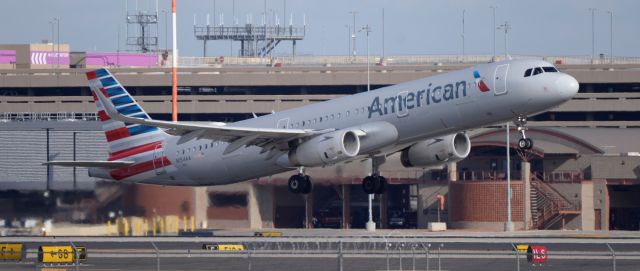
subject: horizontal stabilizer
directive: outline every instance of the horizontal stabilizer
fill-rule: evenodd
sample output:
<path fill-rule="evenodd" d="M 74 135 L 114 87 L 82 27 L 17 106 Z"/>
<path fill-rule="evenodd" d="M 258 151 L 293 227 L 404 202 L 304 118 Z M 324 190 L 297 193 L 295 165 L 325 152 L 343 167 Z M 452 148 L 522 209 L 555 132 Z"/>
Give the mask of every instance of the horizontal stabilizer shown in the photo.
<path fill-rule="evenodd" d="M 112 169 L 119 168 L 129 166 L 134 164 L 134 161 L 51 161 L 41 164 L 44 165 L 65 166 L 66 167 L 77 167 L 98 168 Z"/>

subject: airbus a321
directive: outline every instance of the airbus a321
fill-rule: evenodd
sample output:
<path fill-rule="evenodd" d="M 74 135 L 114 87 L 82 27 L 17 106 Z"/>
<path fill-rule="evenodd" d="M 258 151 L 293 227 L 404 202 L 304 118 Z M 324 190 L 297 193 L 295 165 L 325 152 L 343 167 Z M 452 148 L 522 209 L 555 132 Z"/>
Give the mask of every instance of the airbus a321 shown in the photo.
<path fill-rule="evenodd" d="M 553 108 L 571 99 L 578 92 L 579 84 L 572 76 L 558 71 L 551 63 L 538 60 L 507 60 L 474 66 L 465 69 L 351 95 L 232 123 L 187 123 L 153 120 L 108 70 L 103 68 L 86 73 L 108 144 L 109 155 L 107 161 L 54 161 L 47 164 L 66 166 L 89 167 L 89 176 L 128 182 L 175 186 L 203 186 L 229 184 L 294 170 L 299 171 L 290 177 L 287 187 L 294 193 L 309 193 L 312 188 L 312 178 L 304 173 L 304 168 L 326 166 L 351 160 L 368 159 L 372 164 L 372 173 L 363 177 L 362 186 L 366 193 L 375 194 L 384 192 L 387 182 L 378 169 L 386 156 L 400 152 L 402 164 L 407 167 L 429 167 L 464 159 L 470 152 L 471 143 L 465 131 L 493 124 L 514 121 L 521 133 L 518 146 L 526 150 L 533 146 L 533 141 L 526 136 L 526 118 Z"/>

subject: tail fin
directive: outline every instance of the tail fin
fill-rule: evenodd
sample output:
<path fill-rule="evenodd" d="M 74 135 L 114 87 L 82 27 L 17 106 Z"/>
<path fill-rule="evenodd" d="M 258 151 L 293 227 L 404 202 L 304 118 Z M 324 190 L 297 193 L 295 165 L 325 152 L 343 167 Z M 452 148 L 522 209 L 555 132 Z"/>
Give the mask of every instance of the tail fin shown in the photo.
<path fill-rule="evenodd" d="M 165 132 L 156 127 L 132 124 L 110 119 L 104 110 L 104 106 L 96 95 L 96 91 L 101 91 L 113 104 L 119 113 L 131 117 L 143 119 L 151 119 L 148 115 L 110 72 L 104 68 L 86 73 L 102 126 L 108 143 L 109 157 L 109 161 L 118 160 L 134 156 L 144 159 L 138 155 L 151 156 L 153 151 L 162 147 L 163 141 L 167 136 Z"/>

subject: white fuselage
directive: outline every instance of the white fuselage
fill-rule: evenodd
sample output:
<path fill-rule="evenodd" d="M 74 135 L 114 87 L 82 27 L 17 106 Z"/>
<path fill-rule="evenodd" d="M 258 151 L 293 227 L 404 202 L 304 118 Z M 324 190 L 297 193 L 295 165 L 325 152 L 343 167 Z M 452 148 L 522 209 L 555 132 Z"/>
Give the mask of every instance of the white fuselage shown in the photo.
<path fill-rule="evenodd" d="M 340 129 L 372 122 L 386 122 L 395 126 L 398 132 L 397 141 L 380 149 L 380 154 L 395 152 L 419 141 L 512 120 L 518 116 L 526 116 L 542 112 L 565 102 L 573 97 L 577 91 L 570 76 L 559 72 L 548 72 L 524 78 L 525 70 L 537 67 L 553 67 L 549 63 L 537 60 L 513 60 L 480 65 L 453 72 L 442 74 L 404 83 L 271 114 L 230 124 L 228 126 L 299 129 Z M 223 153 L 229 143 L 207 139 L 186 139 L 177 136 L 167 138 L 164 149 L 157 156 L 167 156 L 172 166 L 155 170 L 155 176 L 143 175 L 130 181 L 169 185 L 214 185 L 232 183 L 293 170 L 276 162 L 279 156 L 267 152 L 261 153 L 262 148 L 255 146 L 243 147 L 225 155 Z M 482 92 L 478 80 L 483 80 L 490 90 Z M 480 77 L 474 76 L 474 70 Z"/>

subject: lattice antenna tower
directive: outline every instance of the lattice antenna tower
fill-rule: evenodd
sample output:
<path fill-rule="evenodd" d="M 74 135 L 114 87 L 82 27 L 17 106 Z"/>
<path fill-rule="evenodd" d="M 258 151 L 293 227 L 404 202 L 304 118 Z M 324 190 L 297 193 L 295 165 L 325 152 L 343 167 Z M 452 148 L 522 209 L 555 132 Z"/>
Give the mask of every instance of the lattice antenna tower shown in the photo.
<path fill-rule="evenodd" d="M 128 50 L 146 53 L 147 52 L 154 52 L 158 50 L 158 5 L 157 0 L 155 2 L 155 11 L 143 10 L 138 9 L 139 0 L 135 0 L 135 9 L 132 11 L 129 10 L 129 0 L 126 0 L 126 24 L 127 22 L 126 33 L 127 36 L 126 41 Z M 141 1 L 145 3 L 150 1 Z"/>

